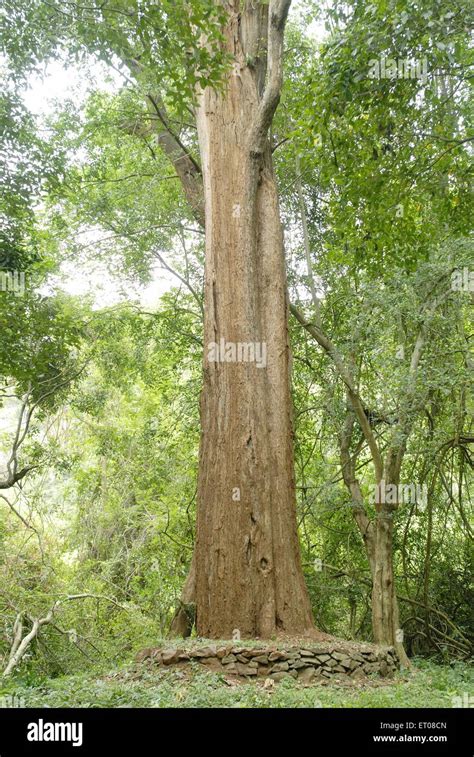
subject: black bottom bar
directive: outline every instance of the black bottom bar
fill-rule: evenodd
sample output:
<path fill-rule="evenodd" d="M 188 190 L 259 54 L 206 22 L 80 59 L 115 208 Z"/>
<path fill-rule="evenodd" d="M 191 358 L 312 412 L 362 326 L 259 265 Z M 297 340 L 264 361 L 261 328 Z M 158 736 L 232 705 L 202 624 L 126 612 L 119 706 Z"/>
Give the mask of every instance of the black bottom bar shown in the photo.
<path fill-rule="evenodd" d="M 435 755 L 472 756 L 472 711 L 468 709 L 299 709 L 292 710 L 181 709 L 4 709 L 0 710 L 0 757 L 17 757 L 21 755 L 100 755 L 109 754 L 154 755 L 177 746 L 179 752 L 205 747 L 210 752 L 227 750 L 254 753 L 256 749 L 287 749 L 293 745 L 295 750 L 310 748 L 311 754 L 320 754 L 323 747 L 337 753 L 347 749 L 349 755 L 355 750 L 366 754 Z"/>

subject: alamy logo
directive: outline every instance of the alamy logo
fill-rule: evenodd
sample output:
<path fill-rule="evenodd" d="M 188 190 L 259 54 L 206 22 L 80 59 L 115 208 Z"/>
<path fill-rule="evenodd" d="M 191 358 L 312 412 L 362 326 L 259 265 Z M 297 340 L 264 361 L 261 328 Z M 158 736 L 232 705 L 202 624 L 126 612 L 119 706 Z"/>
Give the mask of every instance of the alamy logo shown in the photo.
<path fill-rule="evenodd" d="M 38 722 L 28 723 L 27 739 L 31 742 L 71 742 L 73 747 L 77 747 L 82 746 L 83 740 L 83 723 L 60 723 L 44 722 L 42 718 Z"/>
<path fill-rule="evenodd" d="M 452 697 L 451 702 L 452 700 L 452 707 L 459 708 L 474 708 L 474 696 L 467 693 L 469 692 L 463 692 L 462 696 L 458 695 Z"/>
<path fill-rule="evenodd" d="M 405 59 L 395 59 L 383 57 L 379 59 L 370 59 L 369 66 L 368 77 L 372 79 L 420 79 L 426 83 L 428 76 L 428 65 L 426 56 L 423 60 Z"/>
<path fill-rule="evenodd" d="M 0 696 L 0 709 L 5 708 L 26 708 L 25 698 L 21 696 L 14 694 L 8 694 Z"/>
<path fill-rule="evenodd" d="M 265 368 L 267 355 L 266 342 L 227 342 L 222 337 L 218 343 L 211 341 L 208 345 L 208 353 L 207 357 L 209 362 L 219 362 L 223 363 L 240 362 L 255 362 L 258 368 Z"/>
<path fill-rule="evenodd" d="M 404 504 L 415 504 L 425 508 L 427 502 L 427 497 L 428 493 L 426 484 L 422 486 L 418 484 L 386 484 L 383 479 L 380 483 L 374 486 L 369 498 L 370 503 L 375 504 L 391 504 L 395 505 Z"/>
<path fill-rule="evenodd" d="M 5 292 L 11 292 L 18 296 L 24 295 L 25 289 L 25 272 L 13 271 L 0 271 L 0 291 Z"/>
<path fill-rule="evenodd" d="M 470 271 L 466 266 L 462 269 L 455 269 L 451 275 L 451 289 L 454 291 L 474 292 L 474 271 Z"/>

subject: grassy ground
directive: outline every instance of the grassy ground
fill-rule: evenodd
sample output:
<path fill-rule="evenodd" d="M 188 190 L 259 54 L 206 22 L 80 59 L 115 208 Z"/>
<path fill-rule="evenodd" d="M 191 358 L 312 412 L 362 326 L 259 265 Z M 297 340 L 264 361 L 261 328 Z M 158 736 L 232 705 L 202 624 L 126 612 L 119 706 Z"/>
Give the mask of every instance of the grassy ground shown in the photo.
<path fill-rule="evenodd" d="M 206 671 L 197 663 L 187 666 L 187 670 L 173 669 L 155 670 L 142 666 L 131 666 L 109 673 L 66 676 L 34 683 L 23 683 L 18 679 L 10 679 L 7 684 L 0 682 L 0 705 L 7 706 L 42 707 L 125 707 L 166 708 L 172 707 L 279 708 L 312 707 L 362 708 L 387 707 L 455 707 L 454 697 L 474 701 L 474 672 L 466 665 L 458 664 L 442 666 L 416 659 L 412 670 L 399 674 L 390 681 L 375 678 L 362 682 L 317 683 L 305 686 L 289 678 L 278 683 L 261 681 L 240 683 L 223 675 Z"/>

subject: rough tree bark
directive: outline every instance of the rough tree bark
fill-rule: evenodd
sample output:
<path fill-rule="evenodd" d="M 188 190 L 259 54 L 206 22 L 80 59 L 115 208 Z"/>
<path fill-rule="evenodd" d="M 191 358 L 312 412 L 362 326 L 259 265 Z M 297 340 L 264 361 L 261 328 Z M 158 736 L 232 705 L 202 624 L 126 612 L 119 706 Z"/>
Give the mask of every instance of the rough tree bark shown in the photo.
<path fill-rule="evenodd" d="M 222 92 L 207 89 L 200 93 L 197 118 L 205 200 L 206 240 L 204 346 L 204 383 L 201 401 L 201 433 L 196 544 L 193 565 L 172 629 L 187 632 L 185 613 L 189 616 L 189 606 L 195 605 L 197 634 L 211 638 L 230 637 L 236 628 L 243 637 L 269 637 L 279 633 L 301 635 L 315 632 L 310 604 L 301 567 L 296 518 L 292 418 L 289 377 L 288 306 L 282 230 L 268 133 L 281 91 L 283 36 L 290 0 L 272 0 L 270 4 L 225 2 L 228 17 L 223 42 L 234 62 Z M 207 346 L 221 342 L 266 347 L 266 361 L 210 362 Z"/>
<path fill-rule="evenodd" d="M 385 504 L 377 507 L 374 538 L 374 562 L 372 576 L 372 625 L 375 643 L 393 645 L 396 650 L 402 665 L 408 666 L 410 662 L 405 650 L 401 633 L 398 602 L 393 565 L 393 541 L 394 513 L 399 505 L 385 505 Z"/>

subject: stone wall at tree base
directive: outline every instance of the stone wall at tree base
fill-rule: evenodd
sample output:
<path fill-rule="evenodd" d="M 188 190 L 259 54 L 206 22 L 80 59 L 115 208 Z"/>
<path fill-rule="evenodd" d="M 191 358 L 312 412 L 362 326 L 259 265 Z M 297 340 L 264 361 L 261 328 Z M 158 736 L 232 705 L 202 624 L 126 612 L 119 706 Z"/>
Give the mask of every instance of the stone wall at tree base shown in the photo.
<path fill-rule="evenodd" d="M 239 646 L 231 643 L 214 644 L 193 648 L 181 648 L 170 646 L 142 649 L 135 658 L 138 663 L 144 662 L 162 667 L 195 663 L 204 665 L 215 671 L 220 671 L 228 675 L 250 677 L 268 677 L 277 681 L 290 676 L 303 682 L 308 683 L 319 678 L 361 678 L 371 674 L 389 677 L 401 666 L 395 648 L 363 644 L 344 643 L 332 644 L 326 642 L 316 644 L 306 643 L 302 646 L 289 646 L 281 649 L 278 645 L 256 646 Z"/>

